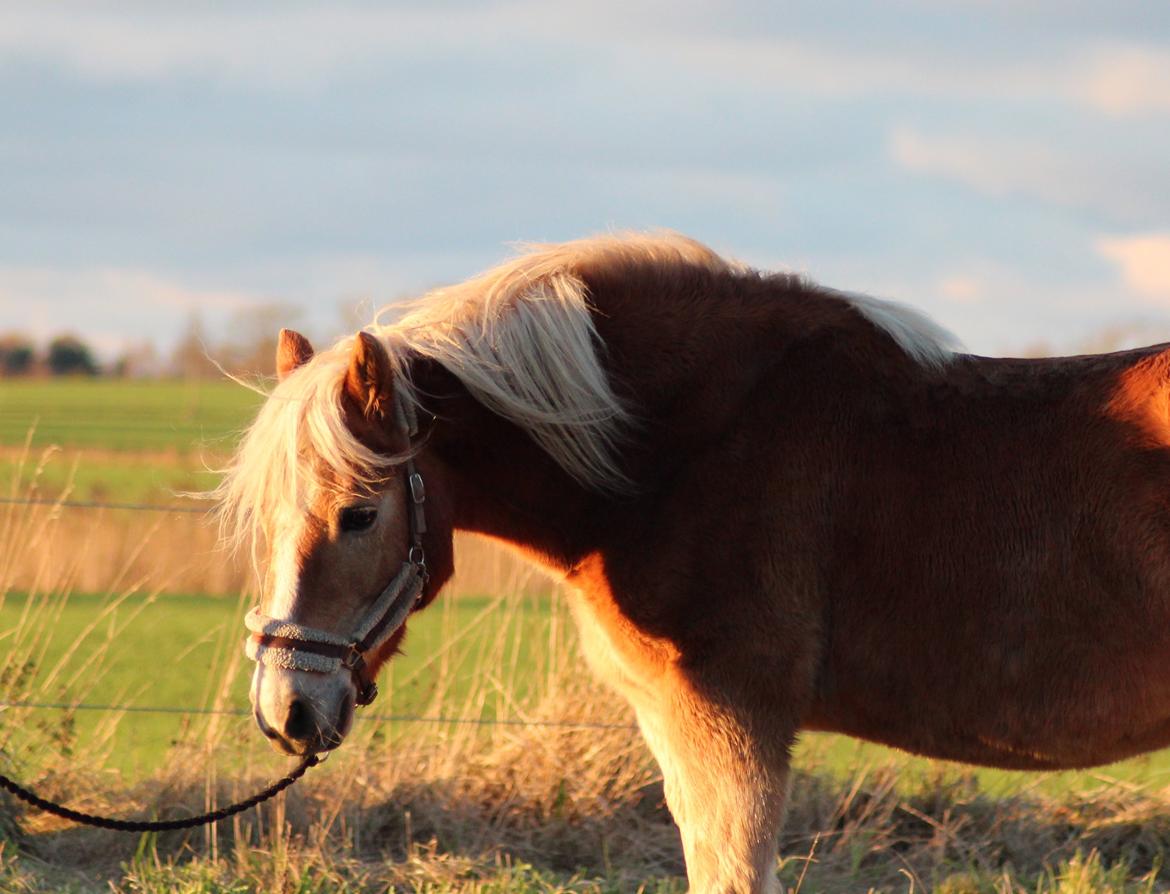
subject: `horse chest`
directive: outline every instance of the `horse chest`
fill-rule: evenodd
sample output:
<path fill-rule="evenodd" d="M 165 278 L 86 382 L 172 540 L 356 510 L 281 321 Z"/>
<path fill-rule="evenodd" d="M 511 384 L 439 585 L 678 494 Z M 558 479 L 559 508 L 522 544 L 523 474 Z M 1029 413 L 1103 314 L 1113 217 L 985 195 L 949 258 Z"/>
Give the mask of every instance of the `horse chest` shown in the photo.
<path fill-rule="evenodd" d="M 619 610 L 607 588 L 591 581 L 573 581 L 577 586 L 571 594 L 570 603 L 577 626 L 583 650 L 590 666 L 596 675 L 637 707 L 654 701 L 660 693 L 663 677 L 671 664 L 671 649 L 663 643 L 639 631 Z"/>

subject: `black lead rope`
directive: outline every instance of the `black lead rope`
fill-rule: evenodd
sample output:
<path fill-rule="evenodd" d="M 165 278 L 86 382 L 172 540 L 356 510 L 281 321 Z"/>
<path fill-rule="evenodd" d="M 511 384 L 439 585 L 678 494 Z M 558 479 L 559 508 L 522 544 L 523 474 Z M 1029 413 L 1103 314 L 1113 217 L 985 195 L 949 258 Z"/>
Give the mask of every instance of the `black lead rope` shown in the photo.
<path fill-rule="evenodd" d="M 67 820 L 96 827 L 126 832 L 156 832 L 189 829 L 216 823 L 242 812 L 267 800 L 289 787 L 302 777 L 308 769 L 322 762 L 322 758 L 309 754 L 292 772 L 259 793 L 241 802 L 207 813 L 182 819 L 155 821 L 128 820 L 101 816 L 78 811 L 44 799 L 0 773 L 0 787 L 36 808 Z"/>

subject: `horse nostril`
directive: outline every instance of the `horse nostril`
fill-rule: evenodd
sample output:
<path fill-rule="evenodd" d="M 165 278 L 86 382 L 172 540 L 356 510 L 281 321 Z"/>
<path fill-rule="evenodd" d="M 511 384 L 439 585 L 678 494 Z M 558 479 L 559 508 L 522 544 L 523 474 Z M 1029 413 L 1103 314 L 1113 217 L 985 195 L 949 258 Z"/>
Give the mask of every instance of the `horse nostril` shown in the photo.
<path fill-rule="evenodd" d="M 266 737 L 271 740 L 275 740 L 279 738 L 278 734 L 265 722 L 262 715 L 258 710 L 253 710 L 253 717 L 262 733 Z"/>
<path fill-rule="evenodd" d="M 311 710 L 305 702 L 298 698 L 293 700 L 288 709 L 284 723 L 284 735 L 292 740 L 305 740 L 316 734 L 316 730 Z"/>

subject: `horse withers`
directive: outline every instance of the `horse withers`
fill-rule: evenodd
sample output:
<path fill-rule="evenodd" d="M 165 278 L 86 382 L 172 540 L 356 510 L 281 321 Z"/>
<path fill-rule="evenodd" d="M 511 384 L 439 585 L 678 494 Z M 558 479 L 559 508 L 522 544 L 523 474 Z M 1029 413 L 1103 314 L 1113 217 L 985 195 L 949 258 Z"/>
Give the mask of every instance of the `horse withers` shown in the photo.
<path fill-rule="evenodd" d="M 355 702 L 372 699 L 374 675 L 400 644 L 409 614 L 430 604 L 453 572 L 452 531 L 470 529 L 511 543 L 567 580 L 586 653 L 598 672 L 629 700 L 664 776 L 667 801 L 680 827 L 692 889 L 703 892 L 772 890 L 791 745 L 802 728 L 840 732 L 932 756 L 1008 768 L 1055 769 L 1108 762 L 1170 743 L 1170 353 L 1158 347 L 1108 355 L 1030 360 L 984 358 L 961 353 L 946 332 L 909 308 L 735 265 L 682 236 L 609 236 L 537 248 L 462 284 L 430 293 L 394 324 L 378 324 L 318 354 L 296 333 L 281 333 L 278 384 L 247 433 L 220 490 L 224 518 L 237 539 L 251 542 L 267 568 L 263 602 L 249 618 L 255 719 L 279 749 L 298 755 L 336 747 L 349 729 Z"/>

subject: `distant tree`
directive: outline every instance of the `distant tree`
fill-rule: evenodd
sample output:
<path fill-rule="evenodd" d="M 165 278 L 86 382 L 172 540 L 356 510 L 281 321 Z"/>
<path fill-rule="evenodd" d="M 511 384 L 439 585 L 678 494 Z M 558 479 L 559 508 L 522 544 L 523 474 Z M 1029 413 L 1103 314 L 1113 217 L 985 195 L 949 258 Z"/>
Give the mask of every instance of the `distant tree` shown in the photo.
<path fill-rule="evenodd" d="M 1129 322 L 1118 322 L 1093 331 L 1073 340 L 1054 344 L 1041 339 L 1012 350 L 1013 354 L 1023 357 L 1045 357 L 1072 354 L 1090 354 L 1114 352 L 1167 341 L 1170 337 L 1165 322 L 1136 320 Z"/>
<path fill-rule="evenodd" d="M 47 363 L 49 370 L 53 375 L 96 375 L 99 370 L 88 345 L 74 335 L 61 335 L 51 341 L 48 348 Z"/>
<path fill-rule="evenodd" d="M 122 378 L 134 378 L 138 379 L 156 377 L 160 372 L 161 365 L 154 344 L 147 339 L 127 346 L 114 363 L 110 370 L 113 375 Z"/>
<path fill-rule="evenodd" d="M 36 360 L 36 353 L 34 345 L 30 339 L 23 335 L 12 333 L 0 337 L 0 373 L 6 376 L 17 376 L 28 375 L 33 371 Z"/>
<path fill-rule="evenodd" d="M 189 317 L 185 331 L 172 353 L 170 365 L 175 374 L 185 379 L 213 378 L 220 375 L 219 368 L 209 355 L 210 349 L 202 318 L 195 312 Z"/>

